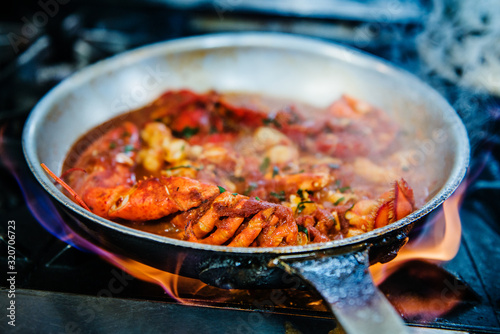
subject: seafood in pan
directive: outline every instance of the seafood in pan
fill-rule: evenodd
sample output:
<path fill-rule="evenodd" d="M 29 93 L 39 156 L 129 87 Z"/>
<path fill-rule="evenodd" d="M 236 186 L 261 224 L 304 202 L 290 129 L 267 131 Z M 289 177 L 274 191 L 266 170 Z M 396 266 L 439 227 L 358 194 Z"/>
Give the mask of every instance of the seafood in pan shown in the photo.
<path fill-rule="evenodd" d="M 220 94 L 213 91 L 201 94 L 187 90 L 167 91 L 151 104 L 95 129 L 81 139 L 68 155 L 62 177 L 56 179 L 78 203 L 99 216 L 142 230 L 188 241 L 233 247 L 271 247 L 325 242 L 361 234 L 397 221 L 416 209 L 415 197 L 412 189 L 404 178 L 406 171 L 397 158 L 398 142 L 401 130 L 383 111 L 353 97 L 344 95 L 323 109 L 246 94 Z M 83 152 L 75 150 L 84 146 Z"/>

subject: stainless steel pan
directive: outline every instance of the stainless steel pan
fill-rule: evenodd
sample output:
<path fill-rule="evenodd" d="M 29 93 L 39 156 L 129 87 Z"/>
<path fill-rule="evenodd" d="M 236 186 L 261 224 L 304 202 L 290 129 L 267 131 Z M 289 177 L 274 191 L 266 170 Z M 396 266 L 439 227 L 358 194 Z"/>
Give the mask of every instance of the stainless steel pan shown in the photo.
<path fill-rule="evenodd" d="M 286 272 L 298 276 L 319 290 L 347 332 L 393 333 L 406 331 L 402 321 L 372 282 L 367 269 L 370 263 L 390 261 L 404 243 L 411 228 L 419 220 L 438 207 L 457 188 L 465 174 L 469 156 L 469 145 L 466 131 L 459 118 L 447 102 L 432 89 L 411 75 L 381 60 L 348 48 L 307 38 L 271 33 L 244 33 L 212 35 L 183 39 L 149 46 L 114 57 L 84 69 L 57 86 L 37 104 L 26 123 L 23 139 L 23 148 L 30 168 L 43 187 L 72 218 L 67 223 L 81 235 L 106 248 L 160 269 L 199 279 L 213 285 L 229 288 L 273 287 L 290 285 Z M 132 229 L 101 218 L 87 211 L 62 194 L 39 165 L 43 162 L 55 172 L 61 172 L 63 161 L 72 144 L 89 130 L 109 119 L 150 102 L 166 90 L 186 87 L 202 92 L 208 90 L 250 92 L 303 101 L 322 107 L 344 93 L 348 93 L 384 109 L 414 137 L 414 144 L 422 143 L 422 151 L 417 151 L 414 163 L 427 166 L 434 182 L 426 204 L 410 215 L 393 224 L 352 238 L 301 247 L 257 248 L 231 248 L 193 243 L 163 237 Z"/>

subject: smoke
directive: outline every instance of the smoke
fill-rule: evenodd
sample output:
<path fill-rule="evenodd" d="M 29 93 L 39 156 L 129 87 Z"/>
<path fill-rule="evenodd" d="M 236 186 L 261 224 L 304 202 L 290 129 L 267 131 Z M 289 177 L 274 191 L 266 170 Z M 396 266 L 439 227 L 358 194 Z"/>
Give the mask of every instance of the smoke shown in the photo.
<path fill-rule="evenodd" d="M 447 98 L 463 119 L 468 131 L 473 150 L 488 138 L 493 112 L 498 107 L 498 101 L 494 95 L 500 96 L 500 8 L 497 0 L 433 0 L 433 9 L 427 20 L 424 30 L 417 39 L 417 49 L 422 61 L 422 76 Z"/>

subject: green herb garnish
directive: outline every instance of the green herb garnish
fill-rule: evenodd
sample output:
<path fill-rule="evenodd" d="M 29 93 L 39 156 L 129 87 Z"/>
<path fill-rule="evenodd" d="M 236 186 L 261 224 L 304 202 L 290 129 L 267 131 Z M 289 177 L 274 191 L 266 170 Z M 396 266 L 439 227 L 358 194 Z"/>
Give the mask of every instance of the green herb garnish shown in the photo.
<path fill-rule="evenodd" d="M 218 186 L 216 187 L 218 187 L 221 194 L 225 192 L 227 190 L 223 188 L 224 187 Z"/>
<path fill-rule="evenodd" d="M 186 127 L 181 131 L 182 137 L 183 137 L 187 139 L 191 138 L 194 135 L 198 133 L 199 129 L 197 128 Z"/>
<path fill-rule="evenodd" d="M 134 150 L 134 147 L 131 145 L 126 145 L 124 148 L 124 152 L 127 153 L 128 153 Z"/>
<path fill-rule="evenodd" d="M 345 214 L 352 210 L 352 208 L 353 208 L 355 204 L 353 203 L 350 208 L 345 211 L 344 216 L 345 218 Z"/>
<path fill-rule="evenodd" d="M 311 196 L 312 196 L 314 192 L 312 191 L 310 191 L 302 189 L 298 189 L 297 192 L 297 196 L 298 194 L 302 201 L 303 200 L 305 199 L 305 195 L 306 193 Z"/>
<path fill-rule="evenodd" d="M 345 197 L 342 197 L 340 198 L 336 201 L 335 201 L 334 205 L 336 206 L 340 204 L 341 202 L 345 200 Z"/>
<path fill-rule="evenodd" d="M 237 196 L 239 194 L 237 193 L 232 193 L 233 196 Z"/>
<path fill-rule="evenodd" d="M 303 226 L 299 225 L 297 225 L 299 233 L 300 232 L 301 232 L 305 233 L 308 239 L 309 239 L 309 236 L 307 228 Z"/>
<path fill-rule="evenodd" d="M 306 206 L 305 204 L 311 203 L 315 203 L 312 201 L 301 201 L 297 206 L 296 213 L 299 214 L 304 210 Z"/>
<path fill-rule="evenodd" d="M 265 174 L 270 165 L 270 159 L 269 157 L 265 157 L 262 163 L 259 168 L 262 174 Z"/>
<path fill-rule="evenodd" d="M 109 149 L 113 149 L 116 148 L 116 144 L 113 140 L 109 145 Z"/>
<path fill-rule="evenodd" d="M 260 198 L 256 196 L 255 199 L 258 201 L 260 201 Z"/>
<path fill-rule="evenodd" d="M 280 201 L 284 201 L 286 200 L 286 196 L 285 191 L 284 192 L 283 190 L 278 193 L 272 191 L 270 192 L 270 196 L 272 196 L 276 198 Z"/>
<path fill-rule="evenodd" d="M 345 193 L 344 192 L 351 189 L 350 186 L 344 186 L 346 187 L 342 187 L 338 189 L 341 193 Z"/>

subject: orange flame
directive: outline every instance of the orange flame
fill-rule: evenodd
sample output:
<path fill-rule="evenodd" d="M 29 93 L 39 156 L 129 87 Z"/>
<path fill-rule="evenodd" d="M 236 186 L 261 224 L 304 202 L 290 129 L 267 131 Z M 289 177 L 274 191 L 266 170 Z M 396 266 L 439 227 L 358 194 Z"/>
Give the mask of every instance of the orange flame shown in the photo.
<path fill-rule="evenodd" d="M 461 234 L 461 223 L 459 215 L 459 209 L 466 187 L 464 182 L 455 192 L 453 195 L 444 202 L 441 209 L 431 221 L 426 222 L 423 233 L 416 239 L 411 241 L 401 249 L 395 259 L 385 264 L 376 264 L 370 267 L 370 269 L 374 282 L 378 285 L 405 263 L 409 261 L 419 259 L 437 263 L 448 261 L 454 258 L 458 251 L 460 246 Z"/>
<path fill-rule="evenodd" d="M 196 279 L 184 277 L 157 269 L 131 259 L 119 256 L 106 252 L 103 257 L 108 261 L 138 279 L 159 285 L 163 288 L 165 292 L 183 304 L 192 304 L 186 299 L 181 298 L 179 288 L 181 288 L 182 292 L 194 295 L 201 289 L 208 285 Z M 182 263 L 182 260 L 177 263 Z"/>
<path fill-rule="evenodd" d="M 396 258 L 387 264 L 377 264 L 370 267 L 371 273 L 376 284 L 380 285 L 385 279 L 406 263 L 413 260 L 421 259 L 437 263 L 451 260 L 457 253 L 460 246 L 461 234 L 461 224 L 458 210 L 466 187 L 463 183 L 449 199 L 444 202 L 442 208 L 431 220 L 426 222 L 425 229 L 417 239 L 411 241 L 403 247 Z M 182 303 L 187 304 L 194 304 L 190 300 L 182 298 L 182 294 L 193 296 L 200 292 L 199 296 L 202 300 L 204 295 L 208 295 L 212 298 L 217 295 L 220 300 L 233 297 L 240 298 L 241 294 L 236 291 L 225 290 L 211 287 L 196 279 L 192 279 L 162 271 L 127 258 L 108 253 L 103 257 L 136 278 L 162 286 L 165 291 Z M 317 303 L 321 304 L 321 299 Z M 181 264 L 182 260 L 177 262 Z"/>
<path fill-rule="evenodd" d="M 34 181 L 25 165 L 20 163 L 19 159 L 14 159 L 7 146 L 8 142 L 6 135 L 6 125 L 0 127 L 0 155 L 2 163 L 7 167 L 19 184 L 25 198 L 26 204 L 35 218 L 51 233 L 58 238 L 74 247 L 92 252 L 131 275 L 139 279 L 159 285 L 163 288 L 165 292 L 182 303 L 188 303 L 179 296 L 178 286 L 186 293 L 194 294 L 207 285 L 198 280 L 183 277 L 153 268 L 149 266 L 125 257 L 110 252 L 95 244 L 88 241 L 73 231 L 66 223 L 46 194 Z M 177 262 L 181 264 L 182 260 Z"/>
<path fill-rule="evenodd" d="M 199 295 L 201 299 L 208 295 L 212 299 L 225 300 L 247 298 L 252 301 L 254 292 L 246 292 L 235 290 L 224 290 L 208 286 L 199 280 L 184 277 L 163 271 L 125 257 L 114 254 L 82 238 L 68 227 L 51 202 L 46 198 L 35 196 L 36 189 L 46 197 L 48 197 L 37 184 L 29 184 L 30 177 L 22 177 L 30 172 L 15 161 L 11 159 L 5 148 L 5 127 L 0 127 L 0 154 L 3 162 L 16 178 L 23 190 L 27 204 L 33 214 L 46 229 L 60 239 L 78 248 L 90 250 L 136 278 L 161 286 L 168 294 L 184 304 L 194 304 L 192 300 L 183 298 L 183 295 Z M 426 222 L 425 231 L 416 239 L 411 241 L 401 250 L 396 258 L 387 264 L 378 264 L 370 267 L 374 281 L 378 285 L 404 264 L 415 259 L 424 259 L 436 262 L 451 260 L 457 253 L 460 245 L 461 227 L 458 211 L 466 186 L 464 184 L 457 189 L 454 195 L 444 202 L 442 210 L 430 221 Z M 296 291 L 291 300 L 306 300 L 309 306 L 319 310 L 325 310 L 321 299 L 316 300 L 317 295 L 309 296 L 301 291 Z M 177 264 L 182 264 L 181 258 Z M 26 188 L 32 191 L 25 192 Z M 177 268 L 176 273 L 181 269 Z"/>

